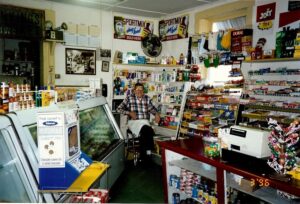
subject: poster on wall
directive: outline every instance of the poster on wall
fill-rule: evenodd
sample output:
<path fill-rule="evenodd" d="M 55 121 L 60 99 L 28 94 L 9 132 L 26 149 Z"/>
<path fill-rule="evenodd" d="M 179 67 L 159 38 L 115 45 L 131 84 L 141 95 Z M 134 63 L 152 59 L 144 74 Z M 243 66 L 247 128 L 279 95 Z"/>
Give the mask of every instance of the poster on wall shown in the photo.
<path fill-rule="evenodd" d="M 72 74 L 91 75 L 96 75 L 96 51 L 94 50 L 77 49 L 73 48 L 66 48 L 65 54 L 66 64 L 66 74 Z"/>
<path fill-rule="evenodd" d="M 182 16 L 170 19 L 164 20 L 159 21 L 159 36 L 162 41 L 166 41 L 180 39 L 187 38 L 188 36 L 188 30 L 189 16 L 187 15 L 183 15 L 185 16 Z"/>
<path fill-rule="evenodd" d="M 295 29 L 299 28 L 300 18 L 300 10 L 296 10 L 294 11 L 290 11 L 282 13 L 280 13 L 279 20 L 279 28 L 283 28 L 284 27 L 289 26 L 289 29 Z"/>
<path fill-rule="evenodd" d="M 106 61 L 111 61 L 111 50 L 109 49 L 100 49 L 100 55 L 99 60 Z"/>
<path fill-rule="evenodd" d="M 65 167 L 65 142 L 64 131 L 65 117 L 63 112 L 51 112 L 45 113 L 40 112 L 37 117 L 38 125 L 37 125 L 39 157 L 39 168 L 60 168 Z"/>
<path fill-rule="evenodd" d="M 268 30 L 271 32 L 273 32 L 273 27 L 275 16 L 276 7 L 276 3 L 275 2 L 273 3 L 267 4 L 259 6 L 257 6 L 257 13 L 256 18 L 257 28 L 261 30 Z"/>
<path fill-rule="evenodd" d="M 126 18 L 119 16 L 114 16 L 114 38 L 116 39 L 120 39 L 137 41 L 141 41 L 143 37 L 147 36 L 149 33 L 153 33 L 154 26 L 154 22 L 150 21 L 137 20 L 133 19 Z"/>

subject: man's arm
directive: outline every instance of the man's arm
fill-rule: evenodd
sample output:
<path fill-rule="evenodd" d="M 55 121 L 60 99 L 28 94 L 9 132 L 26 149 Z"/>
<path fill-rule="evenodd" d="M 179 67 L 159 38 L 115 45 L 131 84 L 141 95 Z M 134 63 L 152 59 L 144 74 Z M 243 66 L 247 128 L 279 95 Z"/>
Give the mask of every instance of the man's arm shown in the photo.
<path fill-rule="evenodd" d="M 127 96 L 117 108 L 116 110 L 117 112 L 122 114 L 127 115 L 129 114 L 129 112 L 127 108 L 127 105 L 129 101 L 128 97 Z"/>
<path fill-rule="evenodd" d="M 128 106 L 130 106 L 129 102 L 130 100 L 129 101 L 129 96 L 125 98 L 121 104 L 120 104 L 116 110 L 118 112 L 122 114 L 127 115 L 131 118 L 130 119 L 136 120 L 137 118 L 136 113 L 132 111 L 128 110 Z"/>
<path fill-rule="evenodd" d="M 151 99 L 149 99 L 149 107 L 148 105 L 149 109 L 149 112 L 153 114 L 155 117 L 155 122 L 158 123 L 160 122 L 160 115 L 157 110 L 155 106 L 153 104 Z"/>

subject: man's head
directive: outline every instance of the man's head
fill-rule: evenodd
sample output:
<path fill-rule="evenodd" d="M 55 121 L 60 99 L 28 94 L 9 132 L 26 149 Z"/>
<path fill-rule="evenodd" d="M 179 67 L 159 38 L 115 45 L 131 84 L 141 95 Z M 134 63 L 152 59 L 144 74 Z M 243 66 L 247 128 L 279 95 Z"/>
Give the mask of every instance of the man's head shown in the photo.
<path fill-rule="evenodd" d="M 139 83 L 136 83 L 134 87 L 134 92 L 137 97 L 140 98 L 144 95 L 144 88 L 143 84 Z"/>

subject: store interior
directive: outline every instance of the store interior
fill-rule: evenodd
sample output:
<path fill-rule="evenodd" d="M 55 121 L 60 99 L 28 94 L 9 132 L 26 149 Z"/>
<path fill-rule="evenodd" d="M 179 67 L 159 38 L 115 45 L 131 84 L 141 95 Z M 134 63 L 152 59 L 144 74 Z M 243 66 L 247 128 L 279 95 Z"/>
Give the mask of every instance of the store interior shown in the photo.
<path fill-rule="evenodd" d="M 300 198 L 300 85 L 299 76 L 300 46 L 300 2 L 295 0 L 131 0 L 0 0 L 0 183 L 0 202 L 36 203 L 40 202 L 99 203 L 232 203 L 300 203 Z M 160 116 L 159 123 L 152 114 L 149 120 L 154 132 L 154 146 L 149 163 L 141 163 L 139 149 L 128 130 L 128 116 L 118 112 L 117 108 L 127 96 L 134 93 L 134 85 L 138 83 L 143 84 L 145 94 L 150 97 Z"/>

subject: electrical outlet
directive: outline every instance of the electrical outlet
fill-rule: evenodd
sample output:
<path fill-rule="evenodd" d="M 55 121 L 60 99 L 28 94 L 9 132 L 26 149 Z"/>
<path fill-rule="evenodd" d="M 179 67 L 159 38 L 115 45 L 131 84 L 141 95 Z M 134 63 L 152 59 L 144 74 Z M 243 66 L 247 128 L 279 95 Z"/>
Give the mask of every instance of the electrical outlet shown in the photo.
<path fill-rule="evenodd" d="M 55 79 L 60 79 L 61 75 L 60 77 L 60 74 L 55 74 Z"/>

